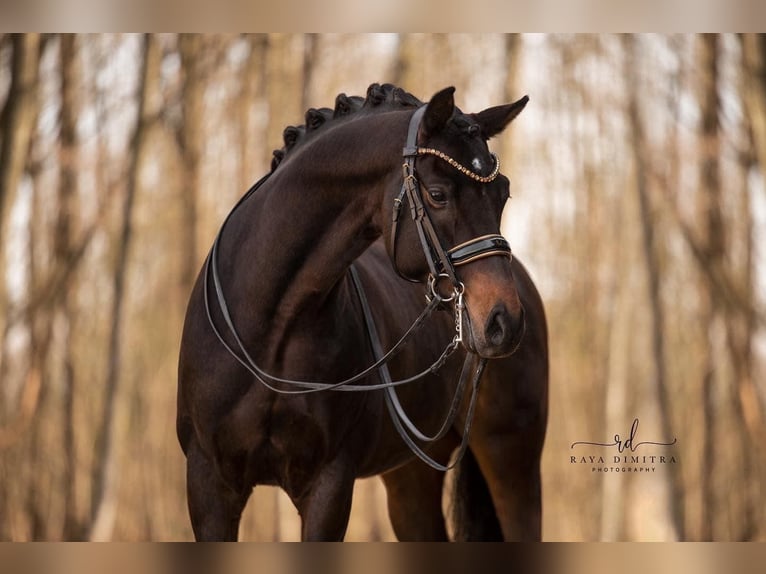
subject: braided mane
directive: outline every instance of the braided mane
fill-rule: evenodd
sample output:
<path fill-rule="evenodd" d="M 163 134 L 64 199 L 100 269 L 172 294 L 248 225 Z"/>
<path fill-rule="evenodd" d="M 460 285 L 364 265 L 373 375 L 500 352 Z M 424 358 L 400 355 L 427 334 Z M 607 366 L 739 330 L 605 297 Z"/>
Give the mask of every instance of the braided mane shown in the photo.
<path fill-rule="evenodd" d="M 334 109 L 326 108 L 309 108 L 305 114 L 305 124 L 297 126 L 287 126 L 283 132 L 284 147 L 274 150 L 271 165 L 272 172 L 276 169 L 291 151 L 309 138 L 315 132 L 327 124 L 358 114 L 370 112 L 374 113 L 403 108 L 415 108 L 424 104 L 413 95 L 398 87 L 388 83 L 384 84 L 372 83 L 367 90 L 366 97 L 356 96 L 348 96 L 344 93 L 339 93 L 335 100 Z"/>

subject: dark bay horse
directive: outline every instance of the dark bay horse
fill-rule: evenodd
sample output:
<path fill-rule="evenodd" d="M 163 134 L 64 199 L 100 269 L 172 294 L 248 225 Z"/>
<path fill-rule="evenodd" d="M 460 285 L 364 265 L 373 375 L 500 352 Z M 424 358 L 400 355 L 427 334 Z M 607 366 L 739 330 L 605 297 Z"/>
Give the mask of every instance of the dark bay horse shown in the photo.
<path fill-rule="evenodd" d="M 285 129 L 285 147 L 274 154 L 271 173 L 246 194 L 224 223 L 190 297 L 180 349 L 177 434 L 187 460 L 187 498 L 196 540 L 237 540 L 241 514 L 254 485 L 276 485 L 285 490 L 302 516 L 301 540 L 343 540 L 348 521 L 354 482 L 359 477 L 383 475 L 392 525 L 399 540 L 447 540 L 447 526 L 442 507 L 445 467 L 452 457 L 458 473 L 452 498 L 454 538 L 464 540 L 538 540 L 541 535 L 540 460 L 547 419 L 548 349 L 543 304 L 530 278 L 499 233 L 500 218 L 510 187 L 487 143 L 522 110 L 528 99 L 467 115 L 454 106 L 453 87 L 438 92 L 426 105 L 397 87 L 372 84 L 366 98 L 338 96 L 334 109 L 308 110 L 305 126 Z M 390 383 L 423 373 L 415 382 L 391 388 Z M 423 434 L 400 429 L 404 419 Z M 472 380 L 472 391 L 462 391 L 465 378 Z M 415 322 L 412 335 L 397 343 Z M 436 434 L 430 443 L 416 439 Z"/>

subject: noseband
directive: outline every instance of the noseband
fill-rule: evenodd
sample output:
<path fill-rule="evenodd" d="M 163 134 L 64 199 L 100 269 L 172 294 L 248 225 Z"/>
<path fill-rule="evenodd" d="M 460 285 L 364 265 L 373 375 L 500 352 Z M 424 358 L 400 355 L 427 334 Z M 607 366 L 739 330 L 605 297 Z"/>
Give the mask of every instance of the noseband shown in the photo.
<path fill-rule="evenodd" d="M 456 294 L 461 294 L 464 288 L 454 268 L 490 256 L 498 255 L 512 257 L 511 249 L 506 239 L 500 234 L 491 234 L 478 237 L 445 250 L 426 208 L 416 170 L 415 163 L 416 156 L 432 155 L 444 161 L 464 175 L 481 183 L 488 183 L 494 180 L 499 173 L 499 161 L 495 153 L 491 154 L 494 161 L 493 171 L 485 177 L 474 172 L 438 149 L 417 147 L 417 136 L 420 123 L 426 107 L 422 106 L 415 112 L 410 120 L 406 145 L 403 150 L 403 184 L 400 192 L 394 200 L 390 241 L 390 250 L 393 266 L 399 275 L 408 281 L 420 282 L 406 275 L 398 268 L 396 256 L 398 225 L 405 196 L 410 207 L 410 215 L 416 226 L 422 249 L 426 258 L 430 272 L 429 283 L 432 284 L 442 277 L 450 279 Z"/>

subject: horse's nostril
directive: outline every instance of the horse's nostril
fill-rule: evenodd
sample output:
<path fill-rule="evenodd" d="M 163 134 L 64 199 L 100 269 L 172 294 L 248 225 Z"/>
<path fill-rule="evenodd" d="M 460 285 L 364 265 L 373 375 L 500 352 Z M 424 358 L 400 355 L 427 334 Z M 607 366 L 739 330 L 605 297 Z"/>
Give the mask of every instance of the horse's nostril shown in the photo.
<path fill-rule="evenodd" d="M 499 304 L 494 307 L 488 318 L 485 331 L 487 341 L 494 346 L 501 346 L 511 334 L 513 329 L 511 317 L 503 305 Z"/>

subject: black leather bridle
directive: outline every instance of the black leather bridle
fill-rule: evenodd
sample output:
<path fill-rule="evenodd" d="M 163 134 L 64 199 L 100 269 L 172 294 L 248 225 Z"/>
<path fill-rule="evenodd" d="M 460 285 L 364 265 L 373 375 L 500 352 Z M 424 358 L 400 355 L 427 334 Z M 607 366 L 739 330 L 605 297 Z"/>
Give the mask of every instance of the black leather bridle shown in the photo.
<path fill-rule="evenodd" d="M 442 278 L 449 279 L 455 290 L 461 292 L 464 288 L 454 268 L 486 257 L 497 255 L 511 257 L 511 249 L 506 239 L 500 234 L 483 235 L 446 250 L 426 209 L 415 165 L 415 159 L 420 156 L 431 155 L 438 157 L 466 176 L 481 183 L 488 183 L 494 180 L 499 173 L 499 160 L 495 154 L 491 154 L 494 161 L 493 171 L 485 177 L 474 172 L 439 150 L 417 146 L 417 139 L 419 128 L 426 106 L 422 106 L 413 115 L 409 124 L 406 145 L 403 150 L 403 185 L 393 204 L 392 223 L 389 248 L 394 268 L 401 277 L 411 282 L 419 282 L 419 280 L 409 277 L 400 270 L 397 263 L 397 238 L 403 203 L 406 199 L 409 205 L 411 218 L 416 226 L 422 249 L 427 261 L 430 273 L 429 282 L 432 286 Z"/>

